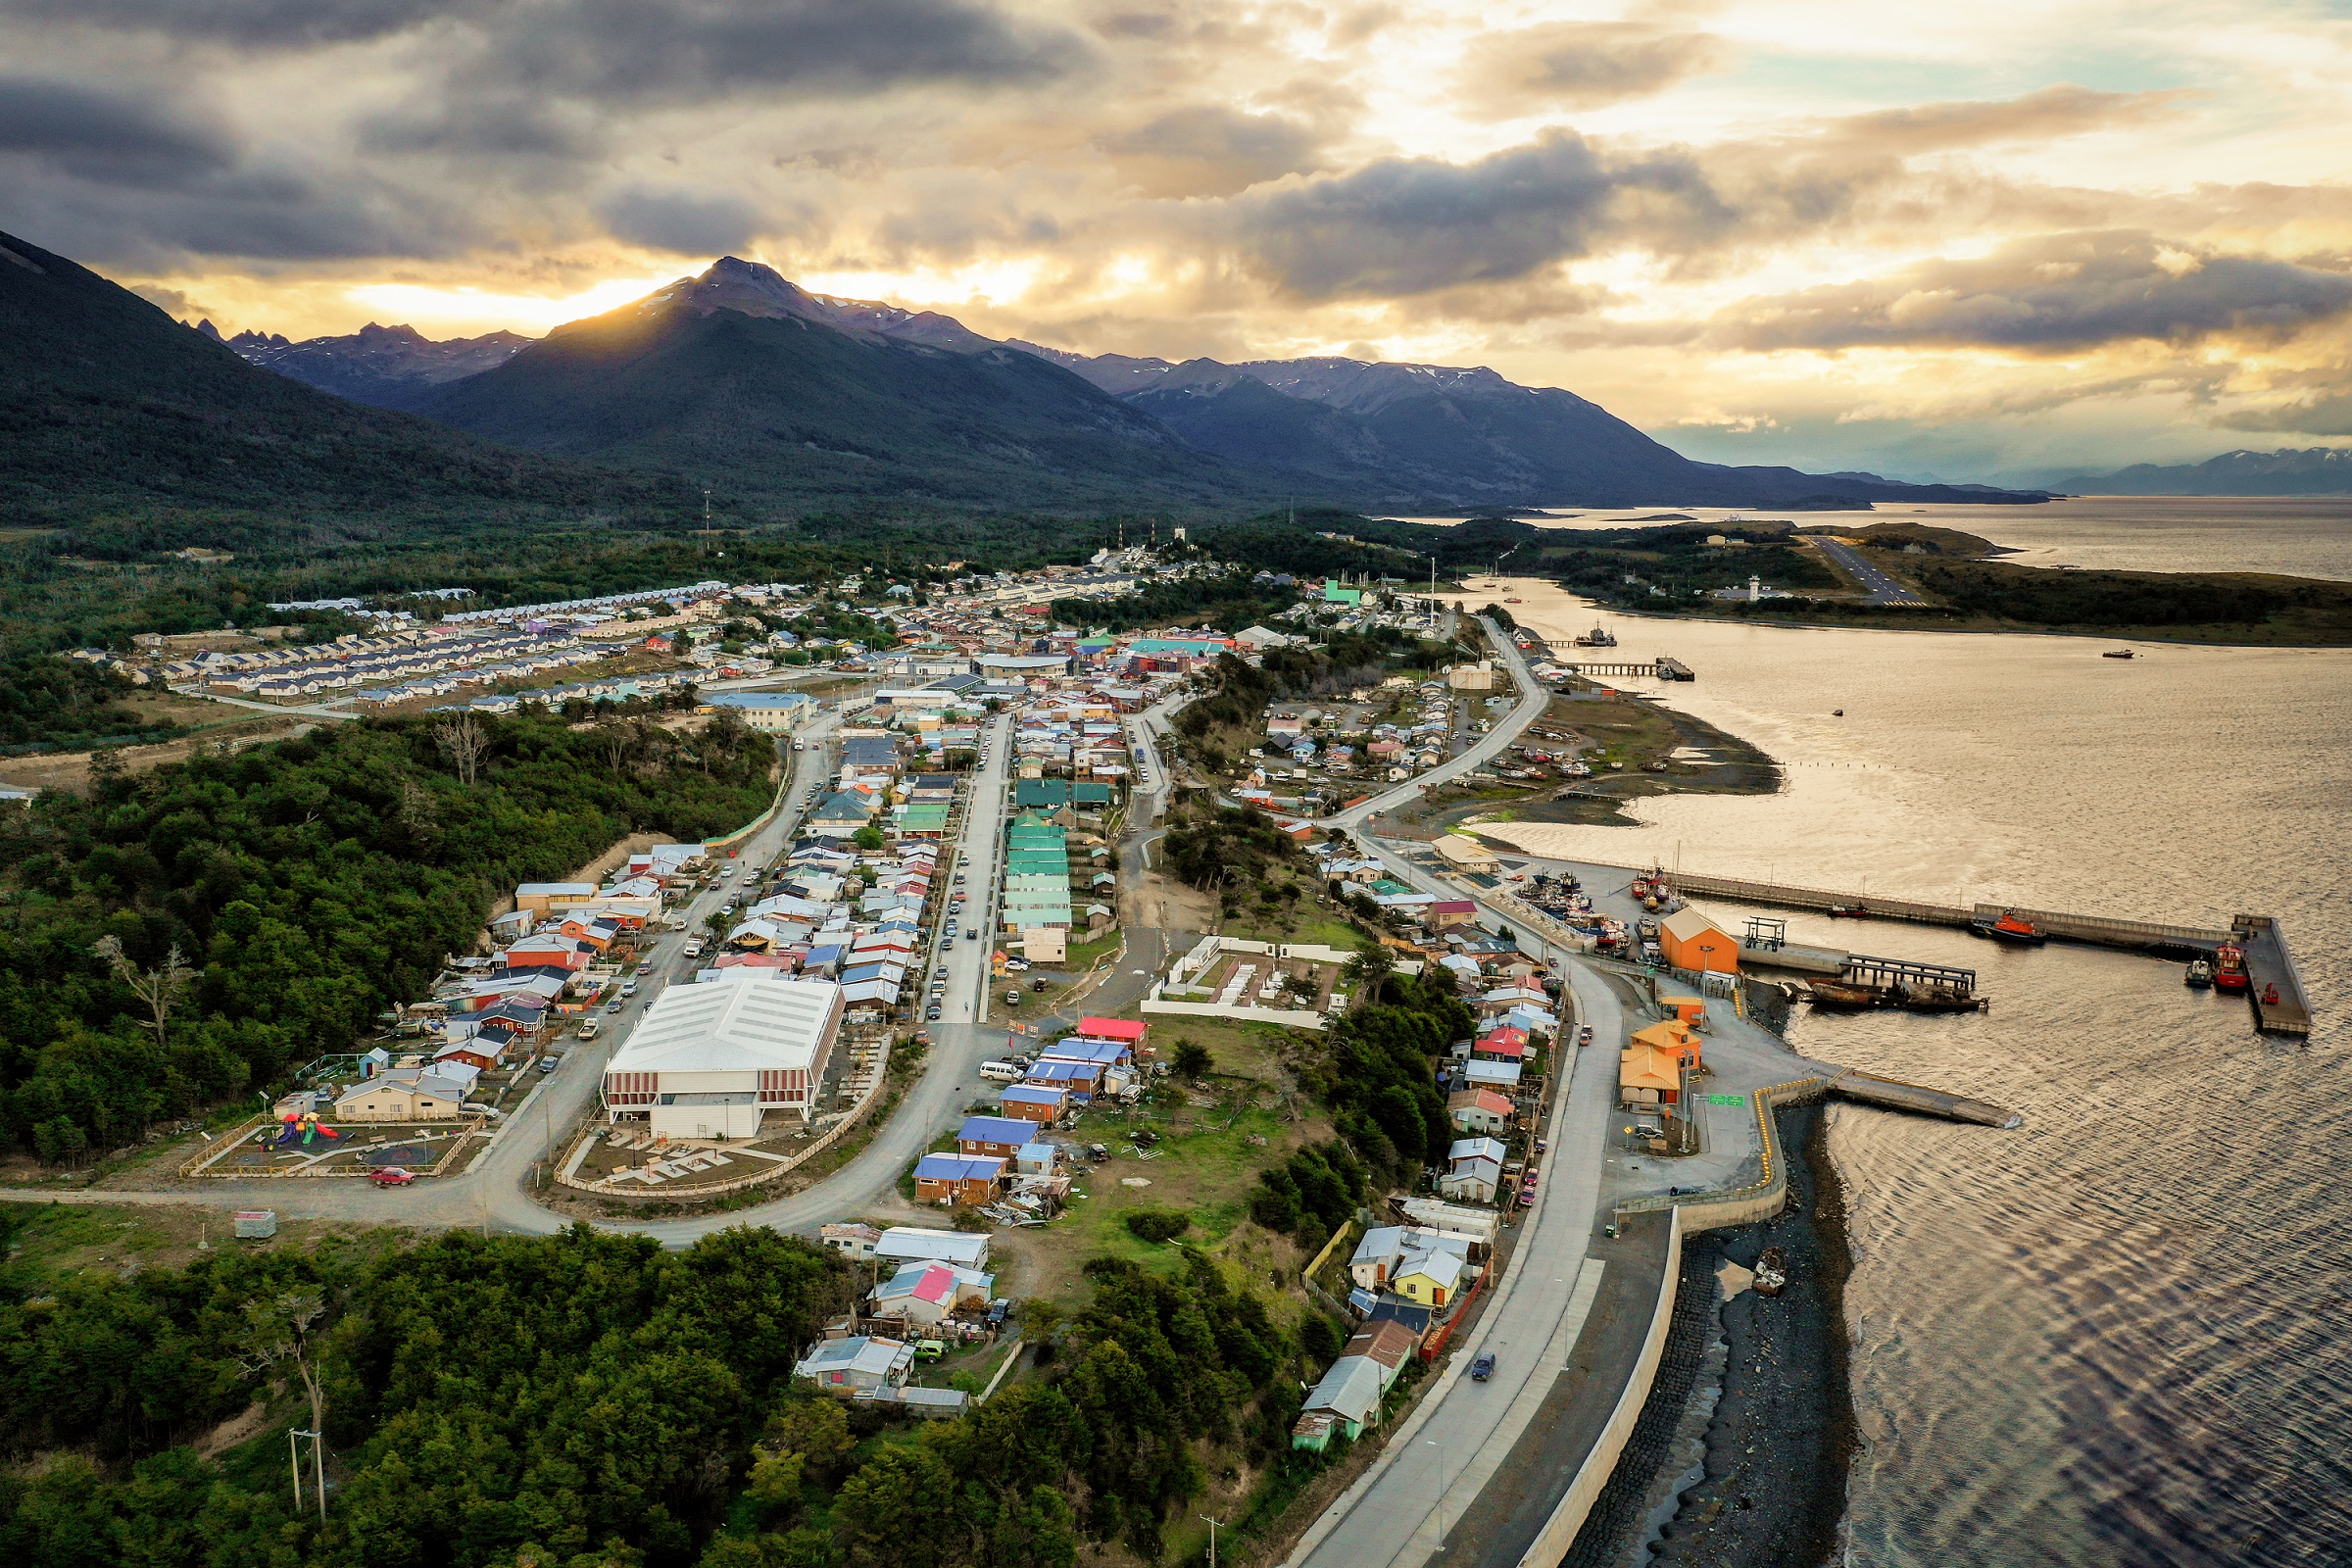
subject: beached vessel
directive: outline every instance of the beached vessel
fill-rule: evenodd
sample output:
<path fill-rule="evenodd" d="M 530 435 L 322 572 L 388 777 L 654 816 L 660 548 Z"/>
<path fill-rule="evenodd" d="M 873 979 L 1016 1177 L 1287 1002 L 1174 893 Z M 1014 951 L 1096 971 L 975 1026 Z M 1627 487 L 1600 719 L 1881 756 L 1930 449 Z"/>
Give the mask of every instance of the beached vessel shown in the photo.
<path fill-rule="evenodd" d="M 1774 1298 L 1781 1294 L 1788 1284 L 1788 1270 L 1786 1253 L 1778 1247 L 1768 1247 L 1763 1250 L 1753 1271 L 1752 1289 L 1760 1296 Z"/>
<path fill-rule="evenodd" d="M 1826 981 L 1814 981 L 1806 988 L 1805 999 L 1813 1007 L 1831 1010 L 1863 1010 L 1883 1005 L 1885 999 L 1877 988 Z"/>

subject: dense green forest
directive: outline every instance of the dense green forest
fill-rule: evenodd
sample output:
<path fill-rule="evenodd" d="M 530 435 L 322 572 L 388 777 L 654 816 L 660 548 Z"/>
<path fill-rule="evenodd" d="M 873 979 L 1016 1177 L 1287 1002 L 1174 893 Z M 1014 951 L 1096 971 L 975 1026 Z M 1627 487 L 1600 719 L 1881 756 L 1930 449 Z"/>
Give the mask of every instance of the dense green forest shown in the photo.
<path fill-rule="evenodd" d="M 1258 1297 L 1190 1250 L 1168 1276 L 1107 1258 L 1089 1263 L 1090 1303 L 1052 1333 L 1039 1370 L 957 1421 L 909 1424 L 791 1389 L 790 1367 L 856 1287 L 835 1256 L 763 1229 L 737 1228 L 669 1254 L 649 1240 L 574 1229 L 554 1238 L 482 1240 L 460 1232 L 423 1245 L 221 1251 L 182 1269 L 56 1277 L 19 1263 L 0 1269 L 0 1445 L 15 1464 L 0 1473 L 0 1559 L 23 1568 L 1072 1568 L 1083 1541 L 1121 1542 L 1149 1562 L 1161 1556 L 1161 1531 L 1207 1483 L 1204 1455 L 1222 1452 L 1283 1475 L 1324 1462 L 1288 1449 L 1302 1379 L 1319 1371 Z M 303 1371 L 318 1380 L 335 1484 L 325 1521 L 292 1505 L 283 1428 L 309 1424 Z M 210 1461 L 188 1445 L 276 1384 L 287 1418 Z"/>
<path fill-rule="evenodd" d="M 657 829 L 690 840 L 741 826 L 768 805 L 773 744 L 725 714 L 693 738 L 635 721 L 576 732 L 554 718 L 472 719 L 471 737 L 447 720 L 359 720 L 227 756 L 207 754 L 140 776 L 101 768 L 88 801 L 52 793 L 0 820 L 0 1126 L 45 1159 L 70 1160 L 137 1141 L 151 1124 L 265 1084 L 318 1052 L 347 1049 L 388 1002 L 416 998 L 449 954 L 471 946 L 493 897 L 519 881 L 559 877 L 632 830 Z M 183 970 L 162 1014 L 133 991 Z"/>
<path fill-rule="evenodd" d="M 1057 623 L 1116 633 L 1151 627 L 1211 627 L 1231 634 L 1256 624 L 1272 624 L 1273 618 L 1298 601 L 1298 589 L 1253 582 L 1255 567 L 1238 567 L 1211 575 L 1147 583 L 1137 592 L 1106 601 L 1067 599 L 1054 601 L 1050 610 Z"/>

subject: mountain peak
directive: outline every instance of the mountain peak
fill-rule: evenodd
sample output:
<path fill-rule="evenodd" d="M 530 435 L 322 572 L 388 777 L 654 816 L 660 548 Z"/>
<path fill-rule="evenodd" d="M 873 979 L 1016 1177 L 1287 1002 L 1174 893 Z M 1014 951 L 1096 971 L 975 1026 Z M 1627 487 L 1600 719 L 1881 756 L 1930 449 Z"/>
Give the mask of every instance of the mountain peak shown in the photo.
<path fill-rule="evenodd" d="M 767 266 L 731 256 L 716 261 L 701 275 L 679 279 L 646 298 L 642 307 L 681 306 L 703 316 L 723 309 L 754 317 L 802 318 L 836 325 L 824 305 Z"/>

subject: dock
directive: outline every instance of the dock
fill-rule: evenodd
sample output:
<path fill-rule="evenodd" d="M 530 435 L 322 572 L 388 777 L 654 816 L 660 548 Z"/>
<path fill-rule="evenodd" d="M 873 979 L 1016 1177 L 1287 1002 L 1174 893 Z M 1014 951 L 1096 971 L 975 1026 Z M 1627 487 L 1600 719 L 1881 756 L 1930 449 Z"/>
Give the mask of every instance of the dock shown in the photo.
<path fill-rule="evenodd" d="M 1695 682 L 1695 672 L 1680 661 L 1664 655 L 1649 661 L 1595 662 L 1572 661 L 1562 662 L 1561 667 L 1578 676 L 1631 676 L 1678 682 Z"/>
<path fill-rule="evenodd" d="M 2249 998 L 2264 1031 L 2305 1037 L 2310 1034 L 2310 1011 L 2304 989 L 2277 922 L 2266 916 L 2239 914 L 2232 921 L 2243 951 L 2250 981 Z"/>
<path fill-rule="evenodd" d="M 1825 1090 L 1828 1096 L 1855 1102 L 2007 1130 L 2022 1126 L 2023 1114 L 2002 1106 L 1942 1091 L 1848 1070 L 1830 1078 Z"/>
<path fill-rule="evenodd" d="M 1657 873 L 1677 896 L 1804 909 L 1960 928 L 1982 928 L 2006 915 L 2026 920 L 2054 939 L 2180 958 L 2209 958 L 2221 944 L 2233 941 L 2244 950 L 2258 1027 L 2264 1031 L 2307 1038 L 2312 1027 L 2308 998 L 2279 922 L 2273 916 L 2240 913 L 2227 929 L 1977 902 L 1968 906 L 1679 871 Z M 1835 951 L 1742 941 L 1742 957 L 1800 972 L 1823 973 Z"/>

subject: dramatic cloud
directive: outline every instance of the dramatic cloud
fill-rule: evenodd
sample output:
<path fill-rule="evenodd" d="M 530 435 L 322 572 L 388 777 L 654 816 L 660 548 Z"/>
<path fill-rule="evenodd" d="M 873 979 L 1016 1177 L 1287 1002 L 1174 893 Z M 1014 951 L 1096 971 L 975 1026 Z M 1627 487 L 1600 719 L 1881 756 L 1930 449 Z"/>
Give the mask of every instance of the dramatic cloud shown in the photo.
<path fill-rule="evenodd" d="M 615 238 L 650 249 L 684 255 L 724 254 L 746 249 L 757 231 L 757 215 L 749 203 L 731 196 L 702 192 L 633 188 L 607 200 L 600 212 Z"/>
<path fill-rule="evenodd" d="M 1574 132 L 1554 130 L 1536 141 L 1463 166 L 1435 160 L 1385 159 L 1347 174 L 1279 189 L 1235 204 L 1234 214 L 1248 265 L 1290 294 L 1310 300 L 1372 294 L 1413 295 L 1451 286 L 1518 279 L 1546 265 L 1588 253 L 1601 237 L 1649 220 L 1680 229 L 1716 227 L 1733 220 L 1691 161 L 1679 154 L 1608 160 Z"/>
<path fill-rule="evenodd" d="M 1171 110 L 1136 127 L 1106 133 L 1096 140 L 1144 193 L 1155 196 L 1227 196 L 1266 180 L 1317 169 L 1320 138 L 1311 127 L 1276 115 L 1244 113 L 1208 104 Z"/>
<path fill-rule="evenodd" d="M 152 32 L 182 40 L 219 42 L 254 49 L 291 49 L 373 39 L 404 31 L 424 22 L 487 9 L 487 5 L 463 5 L 444 0 L 0 0 L 0 16 L 76 23 L 115 30 Z"/>
<path fill-rule="evenodd" d="M 493 42 L 482 72 L 524 91 L 623 102 L 677 102 L 752 90 L 787 88 L 819 97 L 853 96 L 903 83 L 1028 84 L 1059 77 L 1083 66 L 1088 55 L 1082 39 L 1069 29 L 1018 21 L 968 0 L 562 0 L 493 13 L 484 29 Z"/>
<path fill-rule="evenodd" d="M 1934 103 L 1846 117 L 1824 128 L 1830 138 L 1885 155 L 1921 153 L 2000 142 L 2039 142 L 2146 123 L 2178 115 L 2187 94 L 2180 91 L 2103 92 L 2063 82 L 2011 100 Z"/>
<path fill-rule="evenodd" d="M 1963 14 L 1732 0 L 1579 11 L 1534 0 L 0 0 L 0 208 L 12 230 L 235 327 L 342 332 L 376 315 L 385 289 L 428 334 L 534 329 L 726 252 L 754 255 L 826 291 L 943 311 L 984 331 L 1098 351 L 1246 359 L 1340 353 L 1494 367 L 1527 383 L 1572 386 L 1653 429 L 1701 420 L 1722 457 L 1872 465 L 1844 433 L 1970 424 L 1984 452 L 2035 432 L 2089 430 L 2103 463 L 2130 428 L 2171 427 L 2150 449 L 2173 461 L 2223 423 L 2334 433 L 2352 378 L 2352 153 L 2345 25 L 2298 0 L 2180 0 L 2117 24 L 2111 0 L 2053 0 Z"/>
<path fill-rule="evenodd" d="M 158 96 L 111 92 L 72 82 L 0 74 L 0 154 L 26 158 L 83 179 L 146 188 L 209 175 L 228 167 L 235 154 L 226 134 L 171 106 Z"/>
<path fill-rule="evenodd" d="M 1721 40 L 1711 34 L 1667 30 L 1637 23 L 1565 22 L 1481 34 L 1465 52 L 1455 82 L 1464 115 L 1477 120 L 1502 120 L 1527 115 L 1592 109 L 1653 95 L 1669 85 L 1721 65 L 1729 55 Z"/>
<path fill-rule="evenodd" d="M 1980 261 L 1936 261 L 1882 278 L 1747 302 L 1718 319 L 1718 338 L 1747 349 L 1842 349 L 1868 345 L 1971 345 L 2035 352 L 2068 352 L 2121 340 L 2143 339 L 2186 343 L 2221 333 L 2271 340 L 2352 310 L 2352 275 L 2256 257 L 2221 255 L 2167 243 L 2142 232 L 2047 236 L 2012 244 Z"/>

